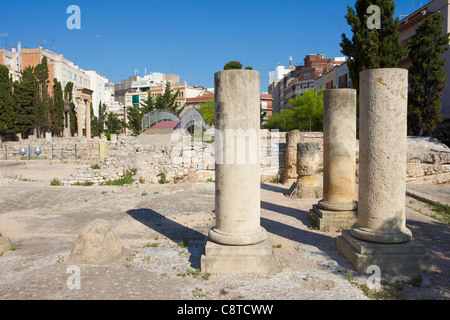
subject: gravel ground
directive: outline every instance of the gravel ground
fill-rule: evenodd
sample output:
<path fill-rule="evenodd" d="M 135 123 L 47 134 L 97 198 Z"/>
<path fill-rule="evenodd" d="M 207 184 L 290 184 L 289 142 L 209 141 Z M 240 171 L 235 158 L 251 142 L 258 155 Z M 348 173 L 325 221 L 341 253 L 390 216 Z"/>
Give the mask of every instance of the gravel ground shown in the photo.
<path fill-rule="evenodd" d="M 0 300 L 20 299 L 79 300 L 229 300 L 233 299 L 256 300 L 365 300 L 370 298 L 361 289 L 370 274 L 358 274 L 336 248 L 336 237 L 340 234 L 339 230 L 320 231 L 312 229 L 309 219 L 309 210 L 319 199 L 290 199 L 283 195 L 285 188 L 278 184 L 261 184 L 261 224 L 268 232 L 279 267 L 278 273 L 270 274 L 207 275 L 199 273 L 200 261 L 208 231 L 214 224 L 214 183 L 184 183 L 159 185 L 137 184 L 124 187 L 110 186 L 50 186 L 50 180 L 90 165 L 85 163 L 53 163 L 33 161 L 20 166 L 0 164 L 0 232 L 11 240 L 15 250 L 4 252 L 0 259 Z M 421 287 L 412 286 L 411 280 L 415 274 L 382 274 L 382 278 L 390 284 L 382 287 L 388 299 L 448 299 L 450 295 L 449 276 L 450 267 L 449 252 L 449 226 L 425 215 L 431 208 L 417 200 L 408 197 L 406 202 L 407 224 L 416 239 L 424 243 L 434 259 L 433 271 L 422 274 Z M 110 265 L 73 265 L 69 260 L 70 252 L 81 230 L 96 217 L 107 220 L 119 229 L 125 251 L 120 259 Z M 70 287 L 73 268 L 78 268 L 81 277 L 79 289 Z"/>

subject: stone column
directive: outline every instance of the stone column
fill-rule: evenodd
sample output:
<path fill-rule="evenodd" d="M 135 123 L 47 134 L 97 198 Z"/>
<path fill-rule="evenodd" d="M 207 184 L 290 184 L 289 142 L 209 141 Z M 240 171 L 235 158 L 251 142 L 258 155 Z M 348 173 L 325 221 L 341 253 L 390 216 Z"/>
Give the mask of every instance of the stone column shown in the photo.
<path fill-rule="evenodd" d="M 260 162 L 259 158 L 260 130 L 260 73 L 252 70 L 225 70 L 215 73 L 215 86 L 216 90 L 215 103 L 216 125 L 215 153 L 216 159 L 215 172 L 215 204 L 216 226 L 209 231 L 209 239 L 205 248 L 205 252 L 201 260 L 201 267 L 203 272 L 217 273 L 268 272 L 275 270 L 276 265 L 271 244 L 268 240 L 266 230 L 260 226 Z"/>
<path fill-rule="evenodd" d="M 327 227 L 335 229 L 347 228 L 356 223 L 357 213 L 356 190 L 356 89 L 333 89 L 324 91 L 324 113 L 323 130 L 324 134 L 323 173 L 323 198 L 310 212 L 313 216 L 313 224 L 320 229 Z"/>
<path fill-rule="evenodd" d="M 90 108 L 91 102 L 90 100 L 86 100 L 86 136 L 89 142 L 91 138 L 91 115 Z"/>
<path fill-rule="evenodd" d="M 297 173 L 298 177 L 297 181 L 298 185 L 297 189 L 297 194 L 299 198 L 318 198 L 322 193 L 322 188 L 317 176 L 320 163 L 320 148 L 319 143 L 313 143 L 301 142 L 297 144 Z"/>
<path fill-rule="evenodd" d="M 293 130 L 286 133 L 286 140 L 285 163 L 285 171 L 283 179 L 283 184 L 290 184 L 297 181 L 298 177 L 297 170 L 297 145 L 301 140 L 301 132 L 298 130 Z"/>
<path fill-rule="evenodd" d="M 66 111 L 68 112 L 65 112 L 66 119 L 65 124 L 67 123 L 67 125 L 64 129 L 63 134 L 64 137 L 71 137 L 71 131 L 70 126 L 71 128 L 70 117 L 70 111 Z"/>
<path fill-rule="evenodd" d="M 408 73 L 407 69 L 376 69 L 360 72 L 360 118 L 359 179 L 358 214 L 357 224 L 349 231 L 344 229 L 343 236 L 338 238 L 338 248 L 358 270 L 364 270 L 371 265 L 378 265 L 382 271 L 410 270 L 425 269 L 429 267 L 429 257 L 426 253 L 425 247 L 412 239 L 411 231 L 406 228 L 405 209 L 407 141 L 407 117 Z"/>
<path fill-rule="evenodd" d="M 83 135 L 83 101 L 80 97 L 76 99 L 77 103 L 77 137 L 82 137 Z"/>

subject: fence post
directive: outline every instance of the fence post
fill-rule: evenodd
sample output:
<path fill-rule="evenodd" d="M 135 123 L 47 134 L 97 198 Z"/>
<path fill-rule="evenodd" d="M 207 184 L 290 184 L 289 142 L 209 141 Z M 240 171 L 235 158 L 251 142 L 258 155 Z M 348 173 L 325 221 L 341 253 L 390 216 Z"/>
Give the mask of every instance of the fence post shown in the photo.
<path fill-rule="evenodd" d="M 76 149 L 77 145 L 75 143 L 75 161 L 77 158 L 77 147 Z"/>
<path fill-rule="evenodd" d="M 7 145 L 5 145 L 5 160 L 9 160 L 7 158 Z"/>
<path fill-rule="evenodd" d="M 31 145 L 29 145 L 28 148 L 28 160 L 31 160 Z"/>

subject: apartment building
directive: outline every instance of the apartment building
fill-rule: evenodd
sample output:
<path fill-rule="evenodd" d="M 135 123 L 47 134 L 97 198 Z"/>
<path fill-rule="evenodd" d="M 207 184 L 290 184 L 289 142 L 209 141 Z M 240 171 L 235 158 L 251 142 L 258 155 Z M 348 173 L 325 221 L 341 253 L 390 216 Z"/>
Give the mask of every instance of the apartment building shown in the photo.
<path fill-rule="evenodd" d="M 207 90 L 203 87 L 188 86 L 186 81 L 183 83 L 172 83 L 171 88 L 173 93 L 179 91 L 175 101 L 180 106 L 185 106 L 187 99 L 197 97 L 204 94 Z M 138 88 L 136 89 L 130 89 L 130 92 L 125 93 L 125 108 L 134 105 L 139 106 L 141 102 L 146 100 L 148 96 L 148 90 L 144 91 L 143 88 Z M 166 86 L 164 81 L 163 83 L 152 85 L 149 89 L 153 98 L 156 99 L 158 95 L 164 94 Z"/>
<path fill-rule="evenodd" d="M 11 51 L 4 49 L 0 49 L 0 65 L 5 65 L 8 69 L 10 78 L 14 81 L 21 81 L 21 60 L 20 56 L 21 48 L 21 44 L 19 41 L 18 47 L 14 46 L 12 47 Z"/>
<path fill-rule="evenodd" d="M 288 103 L 290 99 L 294 98 L 298 95 L 302 95 L 304 91 L 314 89 L 316 86 L 316 79 L 320 78 L 325 74 L 333 70 L 335 67 L 345 63 L 345 58 L 338 58 L 330 59 L 321 54 L 309 54 L 304 59 L 304 65 L 300 66 L 296 66 L 279 81 L 274 81 L 269 85 L 268 92 L 273 95 L 273 112 L 278 113 L 282 110 L 289 107 Z M 332 82 L 327 85 L 335 86 L 336 82 L 332 75 L 328 75 L 327 83 Z"/>
<path fill-rule="evenodd" d="M 273 95 L 269 93 L 264 93 L 260 95 L 260 101 L 261 111 L 265 113 L 263 120 L 263 124 L 272 116 L 273 112 Z M 192 108 L 199 109 L 202 103 L 209 101 L 214 101 L 215 94 L 207 91 L 203 94 L 196 97 L 186 99 L 186 109 Z"/>
<path fill-rule="evenodd" d="M 448 0 L 433 0 L 412 13 L 400 21 L 398 30 L 399 32 L 399 39 L 403 46 L 406 47 L 408 42 L 413 39 L 416 33 L 417 26 L 432 14 L 439 12 L 444 16 L 445 20 L 443 21 L 442 30 L 443 33 L 450 33 L 450 4 Z M 440 101 L 442 105 L 441 110 L 441 114 L 444 120 L 450 121 L 450 81 L 443 92 L 443 96 Z M 450 75 L 450 50 L 448 50 L 442 54 L 441 58 L 446 58 L 447 61 L 444 67 L 446 71 L 447 77 Z M 399 68 L 409 68 L 411 61 L 409 57 L 405 55 L 399 62 Z"/>

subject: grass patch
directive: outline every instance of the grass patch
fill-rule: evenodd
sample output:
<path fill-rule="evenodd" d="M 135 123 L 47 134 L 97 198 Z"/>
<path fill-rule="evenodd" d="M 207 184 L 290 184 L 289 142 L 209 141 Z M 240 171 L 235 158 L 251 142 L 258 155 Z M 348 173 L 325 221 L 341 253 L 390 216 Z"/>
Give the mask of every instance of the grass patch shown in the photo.
<path fill-rule="evenodd" d="M 56 178 L 55 178 L 51 180 L 50 185 L 53 186 L 61 186 L 62 184 L 60 180 Z"/>
<path fill-rule="evenodd" d="M 161 184 L 165 184 L 169 182 L 166 177 L 166 176 L 165 172 L 164 172 L 160 174 L 160 179 L 157 181 Z"/>
<path fill-rule="evenodd" d="M 132 184 L 134 180 L 133 179 L 133 175 L 135 175 L 136 171 L 136 169 L 132 169 L 131 171 L 129 170 L 126 171 L 124 175 L 120 178 L 113 180 L 109 180 L 103 183 L 102 185 L 115 186 L 123 186 L 127 184 Z"/>
<path fill-rule="evenodd" d="M 94 182 L 90 181 L 86 181 L 81 183 L 82 182 L 77 181 L 79 182 L 76 182 L 70 185 L 75 186 L 90 186 L 94 185 Z"/>
<path fill-rule="evenodd" d="M 96 164 L 91 167 L 91 168 L 95 170 L 96 169 L 100 169 L 100 165 L 98 164 Z"/>
<path fill-rule="evenodd" d="M 280 184 L 281 182 L 280 176 L 279 175 L 277 176 L 273 178 L 272 178 L 271 182 L 273 183 Z"/>

